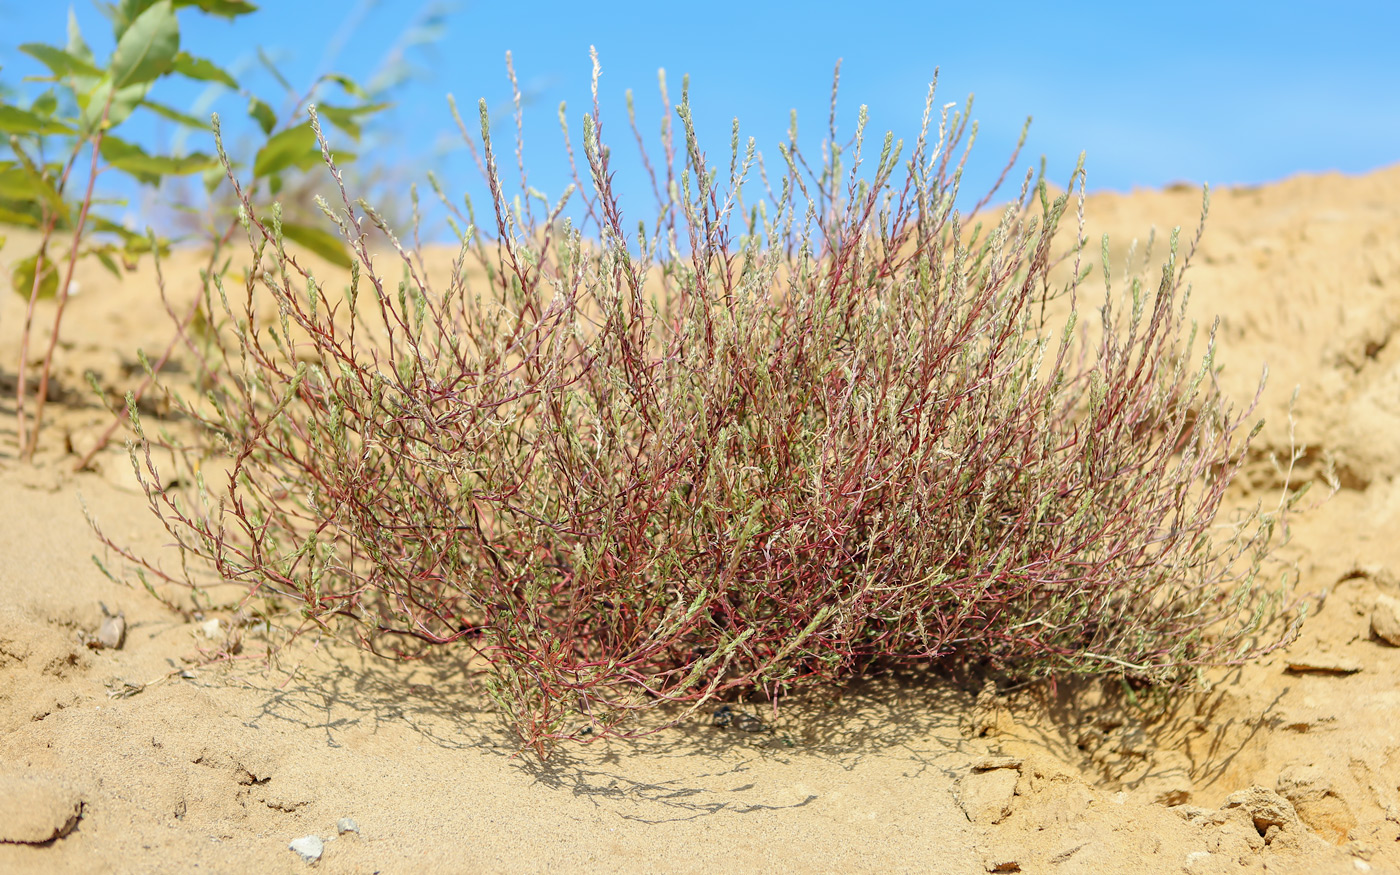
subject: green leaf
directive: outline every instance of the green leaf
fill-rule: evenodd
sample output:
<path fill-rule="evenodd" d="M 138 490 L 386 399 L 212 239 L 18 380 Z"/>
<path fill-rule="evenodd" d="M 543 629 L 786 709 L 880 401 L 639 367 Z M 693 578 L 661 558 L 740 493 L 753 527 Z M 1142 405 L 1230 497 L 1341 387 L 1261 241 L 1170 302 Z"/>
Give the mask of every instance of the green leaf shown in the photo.
<path fill-rule="evenodd" d="M 325 230 L 311 226 L 289 223 L 284 220 L 281 227 L 284 237 L 337 266 L 348 270 L 352 265 L 352 260 L 341 238 Z M 270 221 L 265 223 L 271 225 Z"/>
<path fill-rule="evenodd" d="M 158 178 L 163 175 L 184 175 L 201 172 L 218 165 L 217 159 L 202 153 L 195 153 L 180 157 L 150 155 L 138 146 L 108 134 L 103 138 L 100 153 L 110 166 L 138 176 Z"/>
<path fill-rule="evenodd" d="M 321 157 L 314 131 L 309 126 L 300 125 L 282 131 L 270 138 L 258 152 L 255 158 L 253 172 L 256 178 L 266 177 L 292 166 L 305 170 L 314 165 Z"/>
<path fill-rule="evenodd" d="M 318 82 L 330 81 L 339 84 L 344 91 L 351 96 L 361 100 L 369 100 L 369 94 L 351 78 L 343 74 L 335 73 L 331 73 L 321 76 Z"/>
<path fill-rule="evenodd" d="M 43 117 L 48 118 L 52 116 L 57 110 L 58 106 L 57 98 L 52 88 L 36 97 L 30 107 L 31 111 Z"/>
<path fill-rule="evenodd" d="M 52 118 L 47 118 L 25 109 L 5 104 L 0 104 L 0 131 L 16 134 L 70 134 L 75 133 L 72 128 Z"/>
<path fill-rule="evenodd" d="M 360 139 L 362 132 L 360 117 L 375 114 L 387 108 L 390 104 L 381 102 L 354 107 L 341 107 L 323 104 L 317 106 L 317 113 L 356 141 Z"/>
<path fill-rule="evenodd" d="M 29 299 L 34 290 L 36 269 L 38 264 L 39 253 L 35 254 L 16 263 L 12 270 L 11 279 L 12 289 L 23 298 Z M 58 272 L 51 259 L 45 257 L 43 268 L 39 279 L 38 298 L 49 299 L 56 296 L 58 285 Z"/>
<path fill-rule="evenodd" d="M 42 62 L 58 78 L 75 75 L 96 77 L 103 73 L 89 61 L 71 52 L 48 45 L 36 43 L 27 43 L 19 46 L 19 50 Z"/>
<path fill-rule="evenodd" d="M 261 45 L 256 52 L 258 60 L 263 66 L 288 93 L 295 93 L 296 90 L 287 79 L 280 71 L 272 59 Z"/>
<path fill-rule="evenodd" d="M 29 200 L 32 195 L 32 185 L 25 169 L 17 163 L 8 161 L 0 161 L 0 198 L 6 198 L 20 200 Z"/>
<path fill-rule="evenodd" d="M 89 95 L 79 95 L 82 129 L 85 134 L 93 134 L 102 118 L 103 109 L 111 96 L 111 106 L 107 113 L 106 128 L 112 128 L 124 122 L 144 99 L 150 88 L 151 83 L 144 82 L 118 89 L 113 96 L 112 89 L 112 80 L 110 76 L 104 76 L 102 80 Z"/>
<path fill-rule="evenodd" d="M 136 234 L 128 231 L 128 236 L 124 236 L 123 258 L 129 263 L 135 264 L 140 255 L 150 253 L 153 249 L 150 237 L 146 234 Z M 157 238 L 155 248 L 158 253 L 163 256 L 167 255 L 170 250 L 170 241 L 165 238 Z"/>
<path fill-rule="evenodd" d="M 0 225 L 34 228 L 38 228 L 41 223 L 41 217 L 11 207 L 19 206 L 15 204 L 7 205 L 0 203 Z"/>
<path fill-rule="evenodd" d="M 240 0 L 176 0 L 175 7 L 180 8 L 194 6 L 207 13 L 232 19 L 238 16 L 252 13 L 257 11 L 258 7 L 251 3 Z"/>
<path fill-rule="evenodd" d="M 121 238 L 128 248 L 141 245 L 142 241 L 146 240 L 145 236 L 101 216 L 90 216 L 95 231 L 100 232 L 114 234 Z"/>
<path fill-rule="evenodd" d="M 117 279 L 122 279 L 122 273 L 111 253 L 116 250 L 113 246 L 106 246 L 88 249 L 88 253 L 96 257 L 101 264 Z"/>
<path fill-rule="evenodd" d="M 114 51 L 109 66 L 109 73 L 114 84 L 120 88 L 152 81 L 171 70 L 179 48 L 179 28 L 171 0 L 158 0 L 134 19 L 122 34 Z"/>
<path fill-rule="evenodd" d="M 172 68 L 174 72 L 193 80 L 216 82 L 234 90 L 239 88 L 237 81 L 227 72 L 210 61 L 206 59 L 194 57 L 185 52 L 181 51 L 175 57 Z"/>
<path fill-rule="evenodd" d="M 211 126 L 209 122 L 182 112 L 167 105 L 144 99 L 140 104 L 160 116 L 184 126 L 201 130 L 210 130 Z"/>
<path fill-rule="evenodd" d="M 276 115 L 269 105 L 254 96 L 249 102 L 248 113 L 262 128 L 264 135 L 270 135 L 276 124 Z"/>
<path fill-rule="evenodd" d="M 67 209 L 61 195 L 54 186 L 51 179 L 36 168 L 13 162 L 0 162 L 0 196 L 27 205 L 47 205 L 51 211 L 65 216 Z"/>
<path fill-rule="evenodd" d="M 92 66 L 95 61 L 93 53 L 82 36 L 74 9 L 70 6 L 69 11 L 67 31 L 68 40 L 66 48 L 68 54 Z"/>
<path fill-rule="evenodd" d="M 114 39 L 119 39 L 137 18 L 141 14 L 154 4 L 157 0 L 122 0 L 118 6 L 108 3 L 97 3 L 99 10 L 103 12 L 113 24 L 114 32 Z"/>
<path fill-rule="evenodd" d="M 101 139 L 100 154 L 109 166 L 126 172 L 144 184 L 154 186 L 160 183 L 160 172 L 142 166 L 144 161 L 151 158 L 141 147 L 109 134 Z"/>

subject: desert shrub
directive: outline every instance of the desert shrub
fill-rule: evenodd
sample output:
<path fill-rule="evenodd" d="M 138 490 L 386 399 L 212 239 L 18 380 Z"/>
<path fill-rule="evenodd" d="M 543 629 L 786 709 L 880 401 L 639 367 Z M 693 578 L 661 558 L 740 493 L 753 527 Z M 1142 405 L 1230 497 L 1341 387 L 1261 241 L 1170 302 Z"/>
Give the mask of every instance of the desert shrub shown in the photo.
<path fill-rule="evenodd" d="M 735 130 L 726 167 L 706 162 L 684 93 L 655 160 L 644 150 L 658 206 L 651 222 L 624 223 L 598 113 L 595 70 L 593 111 L 585 116 L 577 183 L 552 205 L 536 195 L 508 196 L 482 102 L 480 162 L 492 195 L 487 230 L 451 204 L 461 245 L 448 277 L 430 276 L 421 251 L 394 244 L 392 272 L 364 242 L 378 215 L 343 189 L 324 208 L 355 254 L 348 287 L 333 292 L 290 247 L 277 213 L 240 212 L 256 266 L 240 289 L 206 288 L 210 310 L 224 314 L 206 396 L 174 399 L 206 438 L 177 456 L 174 477 L 157 472 L 144 432 L 133 453 L 152 504 L 182 548 L 222 579 L 297 606 L 308 628 L 349 617 L 368 645 L 393 651 L 395 635 L 471 649 L 502 712 L 541 755 L 557 740 L 635 732 L 637 712 L 667 702 L 676 721 L 710 700 L 747 691 L 775 696 L 900 662 L 959 660 L 1022 676 L 1101 672 L 1155 684 L 1189 684 L 1202 667 L 1251 659 L 1279 643 L 1279 600 L 1260 580 L 1279 513 L 1222 516 L 1222 502 L 1255 431 L 1217 388 L 1214 331 L 1195 356 L 1196 326 L 1185 323 L 1183 278 L 1195 243 L 1181 251 L 1175 231 L 1156 282 L 1134 276 L 1086 320 L 1078 307 L 1084 268 L 1082 161 L 1062 195 L 1029 172 L 1010 202 L 987 214 L 996 188 L 965 214 L 958 209 L 970 110 L 936 112 L 932 87 L 916 142 L 867 144 L 863 107 L 852 139 L 830 137 L 814 165 L 791 135 L 775 173 Z M 229 476 L 211 491 L 199 469 L 210 454 L 226 458 Z M 1077 227 L 1055 234 L 1077 204 Z M 328 168 L 337 166 L 317 126 Z"/>

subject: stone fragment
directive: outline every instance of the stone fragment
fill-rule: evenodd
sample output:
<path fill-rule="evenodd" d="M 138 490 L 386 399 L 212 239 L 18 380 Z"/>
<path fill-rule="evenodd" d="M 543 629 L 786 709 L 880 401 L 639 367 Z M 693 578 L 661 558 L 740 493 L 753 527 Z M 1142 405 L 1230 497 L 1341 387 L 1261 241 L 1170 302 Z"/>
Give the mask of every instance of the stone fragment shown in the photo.
<path fill-rule="evenodd" d="M 120 649 L 124 644 L 126 632 L 126 622 L 122 611 L 114 615 L 110 613 L 105 605 L 101 605 L 104 618 L 99 630 L 89 643 L 98 649 Z"/>
<path fill-rule="evenodd" d="M 66 836 L 75 828 L 82 814 L 83 802 L 80 794 L 59 781 L 39 776 L 17 775 L 2 775 L 0 779 L 0 842 L 39 844 Z"/>
<path fill-rule="evenodd" d="M 291 841 L 288 848 L 295 852 L 307 863 L 312 863 L 319 860 L 324 850 L 324 841 L 316 835 L 309 835 Z"/>
<path fill-rule="evenodd" d="M 337 830 L 339 834 L 344 834 L 350 832 L 358 834 L 360 830 L 356 821 L 352 818 L 344 817 L 337 820 Z"/>

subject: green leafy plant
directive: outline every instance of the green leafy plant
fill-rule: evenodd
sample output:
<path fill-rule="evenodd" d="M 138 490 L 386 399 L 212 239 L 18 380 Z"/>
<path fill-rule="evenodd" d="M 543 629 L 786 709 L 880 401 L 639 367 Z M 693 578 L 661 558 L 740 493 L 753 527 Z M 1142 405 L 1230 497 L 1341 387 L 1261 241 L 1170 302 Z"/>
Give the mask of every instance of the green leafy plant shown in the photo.
<path fill-rule="evenodd" d="M 122 551 L 161 580 L 198 585 L 199 568 L 296 609 L 304 629 L 350 622 L 368 646 L 393 651 L 396 637 L 470 647 L 502 712 L 541 757 L 558 741 L 638 732 L 637 713 L 670 702 L 674 721 L 721 696 L 785 693 L 902 662 L 958 660 L 1025 677 L 1086 672 L 1169 686 L 1192 683 L 1203 667 L 1258 657 L 1294 633 L 1273 625 L 1288 609 L 1259 574 L 1291 501 L 1222 521 L 1222 502 L 1256 432 L 1217 387 L 1214 332 L 1195 356 L 1196 326 L 1184 323 L 1184 278 L 1196 242 L 1182 250 L 1175 230 L 1157 280 L 1134 273 L 1089 320 L 1081 313 L 1083 168 L 1059 197 L 1032 171 L 1006 206 L 987 212 L 997 186 L 965 214 L 957 209 L 970 111 L 935 113 L 931 87 L 919 136 L 910 148 L 890 135 L 871 148 L 862 106 L 852 138 L 837 140 L 835 102 L 822 162 L 808 161 L 794 126 L 775 169 L 735 129 L 726 163 L 711 165 L 697 139 L 686 92 L 663 126 L 659 161 L 642 149 L 657 204 L 652 221 L 624 225 L 598 106 L 595 60 L 594 105 L 582 120 L 582 168 L 558 202 L 531 194 L 522 161 L 519 198 L 506 192 L 483 100 L 479 141 L 462 125 L 491 189 L 489 232 L 445 197 L 461 246 L 448 276 L 430 276 L 421 253 L 403 248 L 375 211 L 344 192 L 322 205 L 355 256 L 342 293 L 302 264 L 278 212 L 258 213 L 229 161 L 254 262 L 273 265 L 230 290 L 216 277 L 205 293 L 221 324 L 207 395 L 171 398 L 207 439 L 176 454 L 176 471 L 158 472 L 140 421 L 133 459 L 153 507 L 197 569 L 187 578 Z M 390 281 L 364 242 L 371 225 L 391 235 L 402 279 Z M 201 474 L 210 457 L 225 460 L 230 475 L 211 488 Z M 318 124 L 313 133 L 333 174 L 330 146 Z M 278 324 L 261 328 L 256 313 L 271 306 Z M 1060 229 L 1077 204 L 1079 228 Z"/>
<path fill-rule="evenodd" d="M 28 300 L 17 367 L 16 414 L 21 456 L 30 459 L 38 446 L 63 319 L 77 262 L 92 257 L 117 278 L 143 254 L 167 249 L 171 241 L 122 226 L 103 213 L 125 201 L 100 197 L 98 181 L 112 173 L 146 187 L 158 187 L 166 179 L 204 173 L 212 187 L 223 180 L 222 168 L 213 154 L 197 151 L 180 154 L 155 154 L 119 134 L 139 113 L 153 114 L 184 128 L 207 131 L 210 125 L 153 97 L 163 80 L 175 77 L 221 85 L 241 95 L 265 140 L 256 151 L 248 202 L 265 211 L 264 194 L 276 194 L 285 175 L 318 165 L 321 152 L 304 120 L 306 106 L 323 85 L 337 85 L 349 100 L 342 105 L 323 105 L 323 117 L 357 140 L 365 121 L 387 105 L 341 74 L 322 76 L 296 101 L 290 114 L 281 120 L 268 103 L 247 91 L 223 68 L 182 48 L 178 15 L 184 8 L 229 19 L 255 12 L 255 5 L 237 0 L 127 0 L 99 6 L 112 23 L 116 46 L 104 62 L 94 57 L 70 9 L 66 44 L 24 43 L 19 49 L 42 64 L 49 73 L 35 80 L 46 87 L 22 104 L 16 94 L 0 95 L 0 131 L 8 135 L 8 156 L 0 160 L 0 225 L 30 229 L 39 235 L 34 253 L 14 261 L 9 284 Z M 322 226 L 289 222 L 283 226 L 288 238 L 336 263 L 349 264 L 344 246 Z M 43 298 L 57 301 L 38 375 L 31 422 L 28 406 L 30 353 L 36 307 Z M 213 271 L 238 223 L 226 214 L 203 234 L 210 253 L 207 269 Z M 85 466 L 111 436 L 115 423 L 78 464 Z M 197 307 L 177 319 L 186 328 L 197 319 Z M 154 365 L 157 372 L 174 352 L 174 340 Z M 139 396 L 149 388 L 149 381 L 136 391 Z"/>

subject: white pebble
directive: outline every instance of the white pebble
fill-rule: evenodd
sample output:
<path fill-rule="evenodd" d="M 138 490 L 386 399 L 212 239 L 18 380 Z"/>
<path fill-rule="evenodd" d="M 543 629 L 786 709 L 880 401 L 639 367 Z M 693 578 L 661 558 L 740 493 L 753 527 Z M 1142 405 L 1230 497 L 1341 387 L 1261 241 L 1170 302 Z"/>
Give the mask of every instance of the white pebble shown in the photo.
<path fill-rule="evenodd" d="M 314 835 L 309 835 L 294 840 L 289 844 L 289 848 L 298 854 L 305 862 L 310 863 L 317 861 L 323 853 L 324 845 L 322 839 Z"/>

